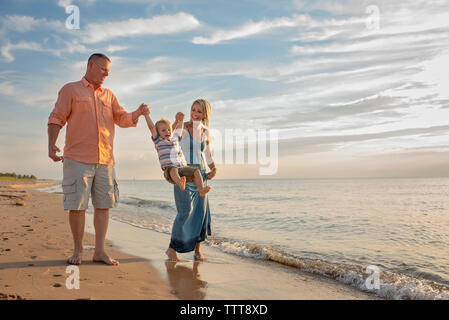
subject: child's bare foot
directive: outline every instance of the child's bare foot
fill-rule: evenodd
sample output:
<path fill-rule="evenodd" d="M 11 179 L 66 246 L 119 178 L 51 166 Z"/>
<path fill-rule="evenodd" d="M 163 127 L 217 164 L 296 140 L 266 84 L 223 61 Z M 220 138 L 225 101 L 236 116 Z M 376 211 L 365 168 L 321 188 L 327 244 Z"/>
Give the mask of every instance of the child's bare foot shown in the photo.
<path fill-rule="evenodd" d="M 181 179 L 177 184 L 180 189 L 180 190 L 184 191 L 185 190 L 186 182 L 186 177 L 182 176 L 184 177 L 181 177 Z"/>
<path fill-rule="evenodd" d="M 175 250 L 171 248 L 168 248 L 165 253 L 168 257 L 170 261 L 180 261 Z"/>
<path fill-rule="evenodd" d="M 199 191 L 200 196 L 204 196 L 210 191 L 211 187 L 209 186 L 207 186 L 200 190 Z"/>

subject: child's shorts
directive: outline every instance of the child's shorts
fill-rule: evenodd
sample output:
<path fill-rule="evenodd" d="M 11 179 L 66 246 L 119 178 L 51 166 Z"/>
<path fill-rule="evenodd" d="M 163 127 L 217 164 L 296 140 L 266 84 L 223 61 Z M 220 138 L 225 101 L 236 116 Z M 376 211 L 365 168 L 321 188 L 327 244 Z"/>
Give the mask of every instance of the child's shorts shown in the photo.
<path fill-rule="evenodd" d="M 179 176 L 183 177 L 184 175 L 186 178 L 186 182 L 194 182 L 194 172 L 199 169 L 195 167 L 185 166 L 186 167 L 178 168 L 178 170 Z M 169 170 L 174 167 L 166 167 L 163 169 L 164 173 L 164 177 L 166 180 L 172 184 L 176 184 L 172 179 L 170 175 Z"/>

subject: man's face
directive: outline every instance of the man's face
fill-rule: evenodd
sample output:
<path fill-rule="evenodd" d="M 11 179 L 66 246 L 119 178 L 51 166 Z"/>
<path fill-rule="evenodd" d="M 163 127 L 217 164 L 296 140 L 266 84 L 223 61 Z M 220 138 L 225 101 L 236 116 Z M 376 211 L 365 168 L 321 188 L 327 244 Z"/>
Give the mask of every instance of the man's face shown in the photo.
<path fill-rule="evenodd" d="M 102 85 L 104 82 L 105 78 L 109 75 L 110 69 L 110 63 L 107 59 L 101 58 L 97 59 L 90 62 L 90 66 L 91 78 L 94 83 L 98 85 Z"/>

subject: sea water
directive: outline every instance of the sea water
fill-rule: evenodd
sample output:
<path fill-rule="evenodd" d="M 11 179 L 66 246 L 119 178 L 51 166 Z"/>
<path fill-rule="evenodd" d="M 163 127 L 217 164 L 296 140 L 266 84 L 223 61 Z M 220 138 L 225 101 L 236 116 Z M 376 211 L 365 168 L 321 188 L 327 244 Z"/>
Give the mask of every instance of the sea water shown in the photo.
<path fill-rule="evenodd" d="M 293 179 L 216 180 L 208 181 L 212 189 L 208 195 L 210 204 L 213 236 L 207 239 L 206 244 L 228 253 L 266 261 L 272 261 L 308 272 L 325 276 L 388 299 L 449 299 L 449 178 L 428 179 L 319 179 L 313 180 Z M 176 214 L 173 192 L 173 186 L 162 180 L 119 180 L 120 196 L 119 207 L 111 211 L 111 218 L 134 226 L 169 234 Z M 378 286 L 374 285 L 373 277 L 378 277 Z M 50 193 L 58 188 L 49 188 Z M 371 270 L 379 270 L 375 275 Z"/>

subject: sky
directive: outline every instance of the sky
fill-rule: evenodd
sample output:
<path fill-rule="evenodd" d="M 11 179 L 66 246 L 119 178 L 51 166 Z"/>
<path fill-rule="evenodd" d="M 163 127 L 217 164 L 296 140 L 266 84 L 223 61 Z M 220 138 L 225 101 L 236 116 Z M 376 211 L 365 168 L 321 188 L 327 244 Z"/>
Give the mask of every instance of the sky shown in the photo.
<path fill-rule="evenodd" d="M 111 58 L 111 71 L 103 86 L 113 91 L 126 110 L 133 111 L 142 103 L 150 104 L 152 117 L 173 119 L 178 111 L 184 112 L 188 120 L 191 103 L 198 98 L 208 99 L 212 108 L 210 127 L 214 133 L 214 149 L 218 170 L 217 178 L 295 178 L 440 177 L 449 175 L 449 1 L 435 0 L 370 0 L 322 1 L 296 0 L 287 1 L 251 0 L 228 1 L 214 0 L 72 0 L 1 0 L 0 8 L 0 171 L 35 175 L 39 178 L 62 179 L 62 165 L 48 158 L 47 121 L 61 87 L 66 83 L 80 80 L 85 73 L 88 56 L 95 52 L 102 52 Z M 141 118 L 136 128 L 116 128 L 114 151 L 118 179 L 163 179 L 157 157 L 145 120 Z M 234 150 L 232 134 L 252 137 L 242 150 L 248 153 L 241 161 L 228 152 Z M 62 150 L 66 130 L 62 130 L 57 144 Z M 75 6 L 79 15 L 79 28 L 75 28 L 76 16 L 70 6 Z"/>

